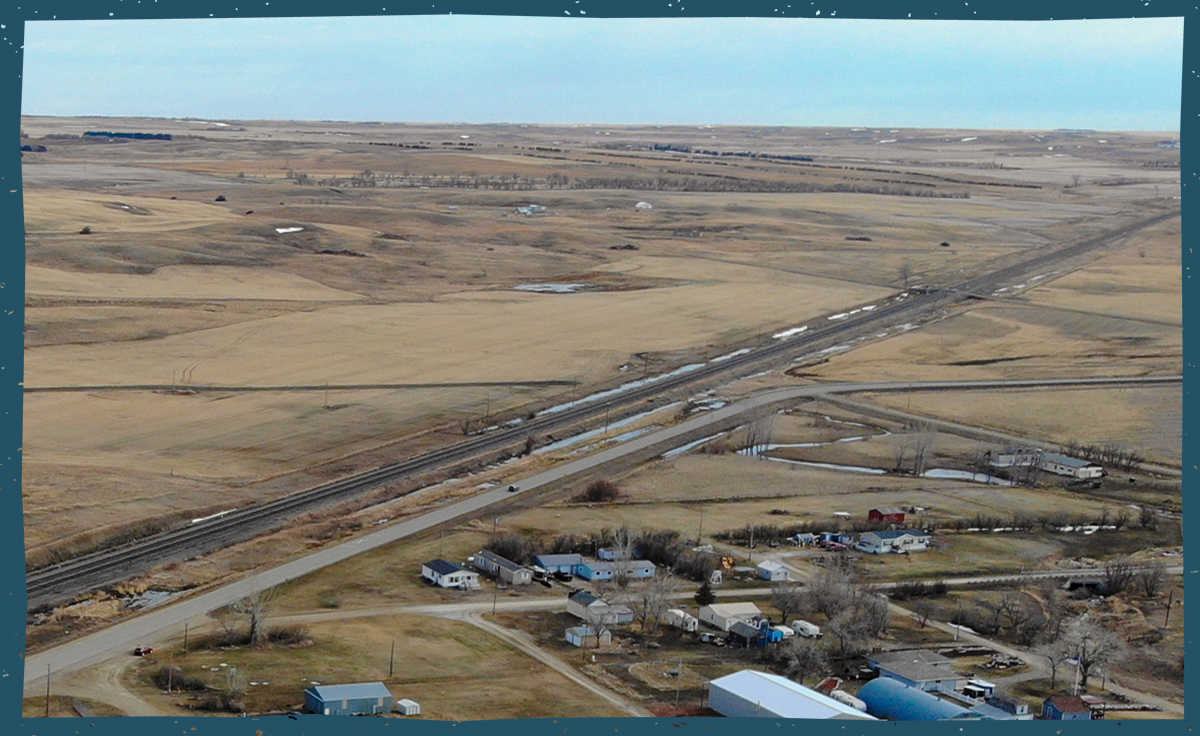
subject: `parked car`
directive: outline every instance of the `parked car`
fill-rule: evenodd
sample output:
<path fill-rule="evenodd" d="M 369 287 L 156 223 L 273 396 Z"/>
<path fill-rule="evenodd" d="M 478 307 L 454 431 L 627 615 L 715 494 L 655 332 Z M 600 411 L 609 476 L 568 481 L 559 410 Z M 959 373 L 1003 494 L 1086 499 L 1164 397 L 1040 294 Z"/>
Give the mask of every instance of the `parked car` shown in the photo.
<path fill-rule="evenodd" d="M 553 574 L 554 578 L 560 581 L 565 582 L 569 582 L 574 579 L 574 575 L 570 572 L 558 571 Z"/>
<path fill-rule="evenodd" d="M 154 650 L 152 647 L 147 647 L 139 646 L 134 649 L 133 655 L 138 656 L 146 656 L 152 654 Z"/>

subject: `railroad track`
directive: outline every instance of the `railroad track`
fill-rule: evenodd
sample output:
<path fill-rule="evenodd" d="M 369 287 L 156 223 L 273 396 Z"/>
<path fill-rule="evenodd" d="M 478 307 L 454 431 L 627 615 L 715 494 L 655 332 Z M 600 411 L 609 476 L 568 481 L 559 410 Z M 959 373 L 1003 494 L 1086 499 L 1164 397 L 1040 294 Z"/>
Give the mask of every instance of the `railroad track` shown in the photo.
<path fill-rule="evenodd" d="M 914 320 L 937 309 L 974 298 L 1046 267 L 1081 255 L 1144 228 L 1180 215 L 1174 211 L 1127 224 L 1119 229 L 1023 261 L 948 288 L 894 299 L 877 309 L 717 362 L 712 362 L 694 370 L 649 381 L 628 389 L 570 403 L 560 410 L 544 412 L 527 421 L 354 476 L 157 535 L 27 573 L 27 611 L 66 600 L 76 595 L 125 580 L 164 564 L 184 560 L 246 540 L 277 527 L 299 515 L 337 501 L 348 500 L 387 483 L 437 470 L 521 445 L 527 437 L 545 434 L 637 404 L 686 386 L 718 378 L 731 378 L 878 330 L 881 324 L 901 320 Z"/>

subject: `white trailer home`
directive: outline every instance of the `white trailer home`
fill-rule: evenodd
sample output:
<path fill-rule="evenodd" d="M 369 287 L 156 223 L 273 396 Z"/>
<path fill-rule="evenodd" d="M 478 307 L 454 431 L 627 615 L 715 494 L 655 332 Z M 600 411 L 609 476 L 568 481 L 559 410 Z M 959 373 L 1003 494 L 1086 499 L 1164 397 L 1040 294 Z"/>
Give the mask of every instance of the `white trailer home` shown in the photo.
<path fill-rule="evenodd" d="M 699 620 L 681 609 L 668 609 L 664 617 L 666 621 L 669 625 L 687 632 L 694 632 L 698 630 L 699 626 Z"/>

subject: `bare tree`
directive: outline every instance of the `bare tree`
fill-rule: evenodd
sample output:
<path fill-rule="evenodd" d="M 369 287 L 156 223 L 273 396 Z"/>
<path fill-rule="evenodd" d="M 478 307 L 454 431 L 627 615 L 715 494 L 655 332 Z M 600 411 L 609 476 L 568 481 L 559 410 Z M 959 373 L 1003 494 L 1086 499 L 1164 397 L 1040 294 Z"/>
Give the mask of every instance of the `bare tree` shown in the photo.
<path fill-rule="evenodd" d="M 648 633 L 653 637 L 657 637 L 659 622 L 671 603 L 679 587 L 678 579 L 665 571 L 661 571 L 646 584 L 641 591 L 639 600 L 640 624 L 643 633 Z"/>
<path fill-rule="evenodd" d="M 851 609 L 845 609 L 833 617 L 826 626 L 826 631 L 836 640 L 839 653 L 839 660 L 844 667 L 848 660 L 862 652 L 868 645 L 869 637 L 863 620 Z"/>
<path fill-rule="evenodd" d="M 910 262 L 906 261 L 901 264 L 898 270 L 898 275 L 903 284 L 903 288 L 906 292 L 909 288 L 909 284 L 913 271 L 913 270 Z"/>
<path fill-rule="evenodd" d="M 814 576 L 805 590 L 801 607 L 797 610 L 812 610 L 831 618 L 850 606 L 854 597 L 854 582 L 848 571 L 836 568 L 823 568 Z"/>
<path fill-rule="evenodd" d="M 790 619 L 792 614 L 802 610 L 804 604 L 805 592 L 798 584 L 775 586 L 772 590 L 772 602 L 774 607 L 779 610 L 781 616 L 785 622 Z"/>
<path fill-rule="evenodd" d="M 1132 560 L 1124 556 L 1107 561 L 1104 566 L 1104 581 L 1106 594 L 1112 595 L 1122 592 L 1128 588 L 1134 580 L 1137 570 Z"/>
<path fill-rule="evenodd" d="M 264 590 L 254 590 L 247 596 L 231 605 L 232 611 L 246 619 L 248 627 L 247 637 L 249 644 L 253 647 L 259 646 L 266 641 L 268 631 L 267 622 L 269 617 L 271 605 L 277 595 L 275 588 Z"/>
<path fill-rule="evenodd" d="M 1143 529 L 1152 531 L 1158 529 L 1158 517 L 1154 510 L 1148 507 L 1141 507 L 1139 514 L 1139 524 Z"/>
<path fill-rule="evenodd" d="M 931 425 L 921 422 L 913 425 L 911 432 L 913 433 L 912 446 L 913 457 L 912 462 L 913 474 L 920 477 L 926 469 L 926 464 L 929 456 L 933 449 L 935 441 L 935 434 Z"/>
<path fill-rule="evenodd" d="M 799 637 L 794 637 L 788 641 L 784 648 L 783 655 L 787 676 L 802 684 L 807 677 L 814 674 L 818 675 L 827 669 L 829 664 L 825 650 L 810 639 Z"/>
<path fill-rule="evenodd" d="M 1123 508 L 1114 516 L 1111 522 L 1115 529 L 1119 530 L 1126 526 L 1130 519 L 1130 514 L 1128 510 Z"/>
<path fill-rule="evenodd" d="M 1051 671 L 1052 680 L 1051 685 L 1051 691 L 1056 687 L 1058 669 L 1069 659 L 1073 656 L 1067 644 L 1061 640 L 1053 640 L 1037 647 L 1033 652 L 1045 659 Z"/>
<path fill-rule="evenodd" d="M 1166 581 L 1166 564 L 1157 559 L 1145 564 L 1137 571 L 1134 582 L 1139 590 L 1148 598 L 1154 598 L 1160 593 Z"/>
<path fill-rule="evenodd" d="M 935 604 L 927 598 L 923 598 L 917 600 L 911 607 L 912 611 L 916 616 L 921 628 L 925 628 L 930 618 L 936 610 Z"/>
<path fill-rule="evenodd" d="M 746 427 L 745 449 L 749 455 L 757 455 L 769 446 L 773 432 L 776 415 L 775 411 L 769 407 L 763 407 L 754 414 Z"/>
<path fill-rule="evenodd" d="M 1104 668 L 1111 662 L 1118 658 L 1123 649 L 1120 639 L 1112 632 L 1104 628 L 1085 614 L 1071 624 L 1064 637 L 1071 657 L 1077 659 L 1078 663 L 1081 687 L 1086 688 L 1089 675 L 1094 668 Z"/>

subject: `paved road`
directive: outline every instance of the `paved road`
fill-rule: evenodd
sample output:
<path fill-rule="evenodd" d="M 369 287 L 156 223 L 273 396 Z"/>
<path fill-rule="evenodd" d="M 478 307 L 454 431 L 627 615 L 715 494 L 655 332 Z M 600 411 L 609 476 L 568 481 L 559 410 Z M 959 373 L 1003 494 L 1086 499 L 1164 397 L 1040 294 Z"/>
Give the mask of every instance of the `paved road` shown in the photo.
<path fill-rule="evenodd" d="M 319 551 L 211 591 L 145 613 L 95 633 L 26 658 L 24 678 L 25 685 L 45 678 L 48 664 L 51 674 L 80 669 L 124 652 L 141 643 L 181 634 L 185 623 L 200 623 L 206 613 L 245 597 L 256 591 L 268 589 L 358 555 L 482 510 L 513 496 L 501 486 L 339 545 Z M 798 399 L 848 393 L 924 390 L 981 390 L 1001 388 L 1088 385 L 1150 385 L 1181 382 L 1183 377 L 1140 377 L 1103 379 L 1057 379 L 1006 381 L 946 381 L 901 383 L 879 382 L 821 384 L 773 390 L 747 399 L 516 482 L 520 495 L 650 448 L 667 450 L 710 425 L 726 424 L 760 408 Z"/>

